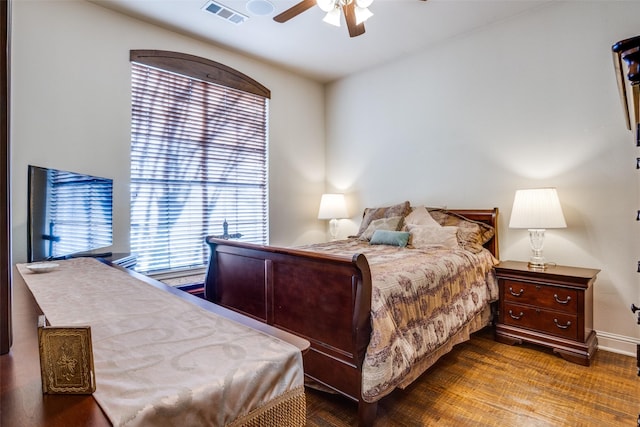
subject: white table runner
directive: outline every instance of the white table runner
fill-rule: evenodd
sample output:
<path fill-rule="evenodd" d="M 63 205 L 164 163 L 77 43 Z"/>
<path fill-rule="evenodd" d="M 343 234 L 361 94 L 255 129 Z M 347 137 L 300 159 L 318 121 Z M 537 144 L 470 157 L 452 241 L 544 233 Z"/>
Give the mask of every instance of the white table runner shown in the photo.
<path fill-rule="evenodd" d="M 52 326 L 91 325 L 97 389 L 93 395 L 114 426 L 221 426 L 226 425 L 277 398 L 303 387 L 302 357 L 299 349 L 280 340 L 205 310 L 94 259 L 80 258 L 57 262 L 61 265 L 51 272 L 37 274 L 29 271 L 24 263 L 16 266 Z"/>

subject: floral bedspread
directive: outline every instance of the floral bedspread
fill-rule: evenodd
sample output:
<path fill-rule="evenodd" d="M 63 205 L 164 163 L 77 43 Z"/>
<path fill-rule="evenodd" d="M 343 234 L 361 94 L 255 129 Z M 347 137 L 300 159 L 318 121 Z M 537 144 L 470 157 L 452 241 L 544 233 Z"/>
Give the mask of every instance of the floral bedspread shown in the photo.
<path fill-rule="evenodd" d="M 371 306 L 372 334 L 363 365 L 362 395 L 365 401 L 374 402 L 404 383 L 409 375 L 416 377 L 414 367 L 421 364 L 419 374 L 438 359 L 431 356 L 446 345 L 452 345 L 448 341 L 466 327 L 469 322 L 476 321 L 490 302 L 498 299 L 498 290 L 492 267 L 498 262 L 488 250 L 476 254 L 462 249 L 424 249 L 402 248 L 385 245 L 373 245 L 358 239 L 348 239 L 328 243 L 305 246 L 299 249 L 323 252 L 351 257 L 355 253 L 364 253 L 369 263 L 372 276 L 372 302 Z"/>

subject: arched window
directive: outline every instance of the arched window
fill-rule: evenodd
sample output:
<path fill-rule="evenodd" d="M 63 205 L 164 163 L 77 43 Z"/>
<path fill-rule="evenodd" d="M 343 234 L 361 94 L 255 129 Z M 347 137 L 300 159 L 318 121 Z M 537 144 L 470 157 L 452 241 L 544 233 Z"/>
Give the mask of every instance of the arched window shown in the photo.
<path fill-rule="evenodd" d="M 135 50 L 131 52 L 132 74 L 131 185 L 131 251 L 138 255 L 136 269 L 143 272 L 154 272 L 201 267 L 208 262 L 208 250 L 204 242 L 206 235 L 230 234 L 241 240 L 263 244 L 268 242 L 268 200 L 267 159 L 269 90 L 240 72 L 210 60 L 180 53 L 151 50 Z"/>

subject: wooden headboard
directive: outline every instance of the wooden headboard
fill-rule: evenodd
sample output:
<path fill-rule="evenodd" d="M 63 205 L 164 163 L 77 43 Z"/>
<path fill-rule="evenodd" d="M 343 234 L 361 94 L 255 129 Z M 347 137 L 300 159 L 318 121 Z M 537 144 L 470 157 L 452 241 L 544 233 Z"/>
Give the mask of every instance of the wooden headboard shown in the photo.
<path fill-rule="evenodd" d="M 492 239 L 487 242 L 484 246 L 494 255 L 496 259 L 499 259 L 498 218 L 499 211 L 497 207 L 490 209 L 446 209 L 446 210 L 463 216 L 471 220 L 488 224 L 494 228 L 494 235 Z"/>
<path fill-rule="evenodd" d="M 438 210 L 444 212 L 451 212 L 465 217 L 470 220 L 484 223 L 490 226 L 494 229 L 494 235 L 492 239 L 487 242 L 484 246 L 487 249 L 494 255 L 496 259 L 499 259 L 498 228 L 498 219 L 499 209 L 496 207 L 492 209 L 457 209 L 439 208 L 427 207 L 428 211 Z"/>

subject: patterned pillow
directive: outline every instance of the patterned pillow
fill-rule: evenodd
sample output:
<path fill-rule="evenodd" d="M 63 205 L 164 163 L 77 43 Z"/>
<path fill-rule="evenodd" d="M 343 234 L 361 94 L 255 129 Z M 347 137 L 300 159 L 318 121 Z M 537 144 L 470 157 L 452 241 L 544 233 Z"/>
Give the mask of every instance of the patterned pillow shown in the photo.
<path fill-rule="evenodd" d="M 372 237 L 375 231 L 379 230 L 383 230 L 394 231 L 398 230 L 402 217 L 400 216 L 397 216 L 389 218 L 383 218 L 372 221 L 364 232 L 360 234 L 359 239 L 362 240 L 369 241 Z"/>
<path fill-rule="evenodd" d="M 424 206 L 420 206 L 413 208 L 413 210 L 404 219 L 405 229 L 410 225 L 431 226 L 436 227 L 440 227 L 439 223 L 435 221 L 428 211 Z"/>
<path fill-rule="evenodd" d="M 435 227 L 431 226 L 409 225 L 408 229 L 411 234 L 411 246 L 417 249 L 433 247 L 441 247 L 451 249 L 455 249 L 459 247 L 458 236 L 457 238 L 458 227 L 450 226 L 442 227 L 438 225 Z"/>
<path fill-rule="evenodd" d="M 441 226 L 454 226 L 458 227 L 458 242 L 461 247 L 475 253 L 481 252 L 482 246 L 486 243 L 494 236 L 495 232 L 494 228 L 484 223 L 476 221 L 470 220 L 459 214 L 439 208 L 428 208 L 430 214 Z"/>
<path fill-rule="evenodd" d="M 365 231 L 371 222 L 371 221 L 383 218 L 388 218 L 397 216 L 404 217 L 409 214 L 411 210 L 409 200 L 393 206 L 374 208 L 367 208 L 364 210 L 363 217 L 357 236 L 358 238 Z M 401 223 L 396 230 L 399 230 L 402 225 Z"/>

